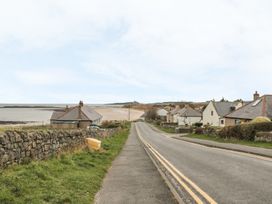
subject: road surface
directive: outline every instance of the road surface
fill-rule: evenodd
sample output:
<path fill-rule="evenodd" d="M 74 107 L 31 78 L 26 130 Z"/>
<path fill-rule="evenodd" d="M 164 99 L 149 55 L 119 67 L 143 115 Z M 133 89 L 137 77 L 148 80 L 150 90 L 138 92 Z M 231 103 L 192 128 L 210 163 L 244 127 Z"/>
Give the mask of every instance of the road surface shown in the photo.
<path fill-rule="evenodd" d="M 231 151 L 207 147 L 171 138 L 152 129 L 145 123 L 139 121 L 136 125 L 138 130 L 143 138 L 150 144 L 163 156 L 177 168 L 181 172 L 196 184 L 218 203 L 224 203 L 228 204 L 233 203 L 248 203 L 257 204 L 272 203 L 272 159 L 264 158 Z"/>

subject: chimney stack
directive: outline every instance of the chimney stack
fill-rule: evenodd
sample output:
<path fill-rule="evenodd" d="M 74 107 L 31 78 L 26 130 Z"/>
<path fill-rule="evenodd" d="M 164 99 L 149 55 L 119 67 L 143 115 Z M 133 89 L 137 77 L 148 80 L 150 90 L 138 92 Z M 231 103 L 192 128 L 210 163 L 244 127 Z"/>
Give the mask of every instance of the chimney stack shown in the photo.
<path fill-rule="evenodd" d="M 254 101 L 258 99 L 260 96 L 260 94 L 256 91 L 253 96 Z"/>
<path fill-rule="evenodd" d="M 84 103 L 83 105 L 83 101 L 80 101 L 79 104 L 80 107 L 83 107 Z"/>

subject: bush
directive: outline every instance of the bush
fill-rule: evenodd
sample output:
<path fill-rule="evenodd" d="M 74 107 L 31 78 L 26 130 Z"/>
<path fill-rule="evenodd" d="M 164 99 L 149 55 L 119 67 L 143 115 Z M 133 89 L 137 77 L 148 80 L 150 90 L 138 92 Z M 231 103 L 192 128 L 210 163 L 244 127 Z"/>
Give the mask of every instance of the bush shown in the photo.
<path fill-rule="evenodd" d="M 195 123 L 194 122 L 193 126 L 201 128 L 199 127 L 202 127 L 203 123 L 199 122 Z"/>
<path fill-rule="evenodd" d="M 249 140 L 253 141 L 257 132 L 264 131 L 272 131 L 272 122 L 265 122 L 263 123 L 255 123 L 243 124 L 235 126 L 229 126 L 225 127 L 219 132 L 219 136 L 222 138 L 228 139 L 231 138 L 235 138 L 241 140 Z"/>
<path fill-rule="evenodd" d="M 196 128 L 194 132 L 196 134 L 200 134 L 198 135 L 204 134 L 204 129 L 200 127 L 199 127 L 197 128 Z"/>
<path fill-rule="evenodd" d="M 214 127 L 207 125 L 205 125 L 203 131 L 204 131 L 203 134 L 210 135 L 217 135 L 217 131 L 215 130 L 218 130 Z"/>
<path fill-rule="evenodd" d="M 192 133 L 193 131 L 194 130 L 190 127 L 177 127 L 176 129 L 175 127 L 175 132 L 178 133 Z"/>
<path fill-rule="evenodd" d="M 121 126 L 120 122 L 110 121 L 103 121 L 101 125 L 102 128 L 116 128 Z"/>

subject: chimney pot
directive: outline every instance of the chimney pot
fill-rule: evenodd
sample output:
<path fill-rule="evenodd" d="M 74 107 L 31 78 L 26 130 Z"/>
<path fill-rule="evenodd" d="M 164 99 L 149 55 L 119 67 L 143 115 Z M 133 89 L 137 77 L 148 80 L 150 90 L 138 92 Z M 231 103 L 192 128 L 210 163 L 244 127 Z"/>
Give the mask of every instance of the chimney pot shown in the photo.
<path fill-rule="evenodd" d="M 254 101 L 258 99 L 260 96 L 260 94 L 256 91 L 253 96 Z"/>
<path fill-rule="evenodd" d="M 80 107 L 83 107 L 84 103 L 83 105 L 83 101 L 80 101 L 79 104 Z"/>

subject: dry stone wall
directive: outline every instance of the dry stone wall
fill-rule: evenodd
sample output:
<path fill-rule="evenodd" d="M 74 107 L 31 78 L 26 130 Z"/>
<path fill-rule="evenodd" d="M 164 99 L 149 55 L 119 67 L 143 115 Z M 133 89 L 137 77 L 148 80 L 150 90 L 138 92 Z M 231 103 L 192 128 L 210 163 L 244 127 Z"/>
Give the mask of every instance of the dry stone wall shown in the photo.
<path fill-rule="evenodd" d="M 90 137 L 96 138 L 101 136 L 106 137 L 113 135 L 118 129 L 106 129 L 104 130 L 45 130 L 25 131 L 17 130 L 7 131 L 0 133 L 0 168 L 4 168 L 13 164 L 19 164 L 27 162 L 33 160 L 42 160 L 58 154 L 65 151 L 83 146 L 85 142 L 85 138 Z"/>

